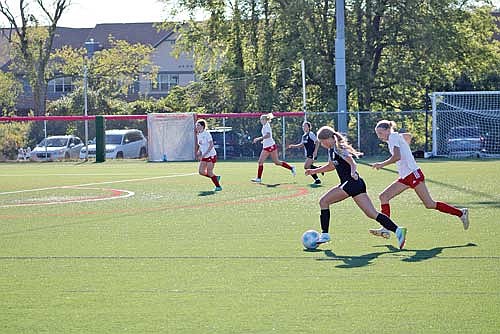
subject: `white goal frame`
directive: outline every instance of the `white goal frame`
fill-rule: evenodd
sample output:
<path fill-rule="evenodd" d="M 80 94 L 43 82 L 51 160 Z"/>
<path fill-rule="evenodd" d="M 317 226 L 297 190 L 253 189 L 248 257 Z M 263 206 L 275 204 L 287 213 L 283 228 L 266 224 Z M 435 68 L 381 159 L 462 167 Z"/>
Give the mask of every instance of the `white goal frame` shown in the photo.
<path fill-rule="evenodd" d="M 190 161 L 195 160 L 195 131 L 196 113 L 151 113 L 147 115 L 148 135 L 148 161 L 153 162 L 180 161 Z"/>
<path fill-rule="evenodd" d="M 431 155 L 437 157 L 441 156 L 452 157 L 468 157 L 472 156 L 483 157 L 500 158 L 500 91 L 469 91 L 465 92 L 434 92 L 430 94 L 432 105 L 432 150 Z M 475 134 L 470 136 L 469 132 L 480 133 L 480 141 Z M 463 129 L 463 134 L 457 137 L 456 133 Z"/>

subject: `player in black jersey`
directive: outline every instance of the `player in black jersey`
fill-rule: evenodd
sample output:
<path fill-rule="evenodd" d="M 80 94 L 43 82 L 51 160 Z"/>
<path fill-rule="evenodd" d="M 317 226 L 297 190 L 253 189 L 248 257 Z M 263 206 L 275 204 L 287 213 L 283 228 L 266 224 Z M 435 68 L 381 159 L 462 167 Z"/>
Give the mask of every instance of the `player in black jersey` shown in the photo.
<path fill-rule="evenodd" d="M 366 192 L 366 185 L 363 179 L 359 176 L 353 156 L 358 157 L 363 153 L 357 151 L 349 144 L 344 136 L 328 126 L 324 126 L 318 130 L 318 138 L 322 146 L 328 149 L 328 164 L 317 169 L 306 169 L 305 175 L 311 175 L 314 173 L 325 172 L 336 170 L 340 180 L 340 184 L 327 192 L 321 197 L 319 202 L 321 211 L 320 220 L 322 232 L 319 239 L 318 243 L 330 242 L 329 228 L 330 218 L 330 205 L 345 199 L 351 197 L 362 211 L 370 218 L 374 219 L 387 229 L 395 233 L 398 240 L 398 245 L 401 250 L 404 246 L 406 238 L 406 228 L 397 226 L 389 217 L 384 214 L 380 213 L 376 210 Z"/>
<path fill-rule="evenodd" d="M 304 149 L 306 159 L 304 163 L 304 169 L 315 169 L 319 167 L 313 165 L 314 161 L 317 157 L 317 155 L 320 144 L 315 134 L 311 130 L 311 122 L 304 121 L 302 126 L 304 133 L 301 139 L 301 142 L 297 144 L 292 144 L 288 145 L 289 149 L 295 148 L 299 148 L 303 147 Z M 321 180 L 318 178 L 317 174 L 310 174 L 314 180 L 314 184 L 321 184 Z"/>

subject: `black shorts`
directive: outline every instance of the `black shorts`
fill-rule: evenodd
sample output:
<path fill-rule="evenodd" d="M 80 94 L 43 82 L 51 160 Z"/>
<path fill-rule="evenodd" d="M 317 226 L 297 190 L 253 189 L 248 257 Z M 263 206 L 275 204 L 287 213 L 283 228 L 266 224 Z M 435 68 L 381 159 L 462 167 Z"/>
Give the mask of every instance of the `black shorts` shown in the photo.
<path fill-rule="evenodd" d="M 349 196 L 354 197 L 362 193 L 366 193 L 366 185 L 363 179 L 359 177 L 358 180 L 350 179 L 340 184 L 339 187 L 345 191 Z"/>
<path fill-rule="evenodd" d="M 306 158 L 314 159 L 313 155 L 314 153 L 314 149 L 310 150 L 307 150 L 306 154 Z"/>

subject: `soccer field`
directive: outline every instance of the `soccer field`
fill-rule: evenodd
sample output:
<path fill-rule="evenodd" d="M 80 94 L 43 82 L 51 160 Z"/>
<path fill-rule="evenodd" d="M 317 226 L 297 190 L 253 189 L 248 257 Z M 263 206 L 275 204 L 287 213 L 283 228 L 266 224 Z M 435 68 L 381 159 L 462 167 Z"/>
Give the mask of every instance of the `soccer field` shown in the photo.
<path fill-rule="evenodd" d="M 306 229 L 320 229 L 318 200 L 324 192 L 339 183 L 335 171 L 323 176 L 321 187 L 310 186 L 312 179 L 303 175 L 301 161 L 295 164 L 299 172 L 294 179 L 287 170 L 266 163 L 262 184 L 250 183 L 257 170 L 257 162 L 218 162 L 215 171 L 221 176 L 223 191 L 214 193 L 211 181 L 197 174 L 198 163 L 149 163 L 142 161 L 108 161 L 104 163 L 0 163 L 0 333 L 382 333 L 498 333 L 500 326 L 500 183 L 498 176 L 499 161 L 461 161 L 431 160 L 419 161 L 434 199 L 470 209 L 471 228 L 466 232 L 457 217 L 424 208 L 411 190 L 391 201 L 392 217 L 400 225 L 408 228 L 406 248 L 400 252 L 394 235 L 388 240 L 371 236 L 367 230 L 379 225 L 364 216 L 351 199 L 332 205 L 331 242 L 314 251 L 304 251 L 299 238 Z M 379 207 L 377 194 L 397 177 L 394 166 L 377 172 L 361 161 L 359 168 L 375 206 Z"/>

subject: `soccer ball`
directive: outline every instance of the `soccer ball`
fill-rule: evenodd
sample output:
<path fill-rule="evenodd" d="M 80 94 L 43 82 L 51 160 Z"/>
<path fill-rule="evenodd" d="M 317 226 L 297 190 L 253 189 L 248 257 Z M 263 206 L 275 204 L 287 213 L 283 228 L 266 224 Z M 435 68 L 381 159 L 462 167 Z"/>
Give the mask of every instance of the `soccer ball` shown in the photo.
<path fill-rule="evenodd" d="M 316 249 L 318 246 L 317 242 L 319 238 L 320 234 L 317 231 L 313 230 L 309 230 L 305 232 L 304 232 L 302 236 L 302 240 L 303 246 L 307 249 Z"/>

